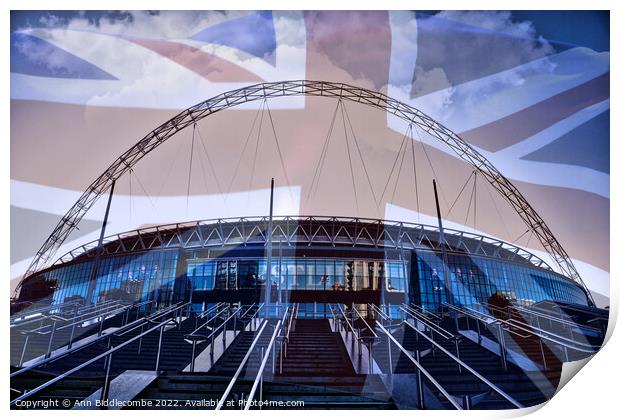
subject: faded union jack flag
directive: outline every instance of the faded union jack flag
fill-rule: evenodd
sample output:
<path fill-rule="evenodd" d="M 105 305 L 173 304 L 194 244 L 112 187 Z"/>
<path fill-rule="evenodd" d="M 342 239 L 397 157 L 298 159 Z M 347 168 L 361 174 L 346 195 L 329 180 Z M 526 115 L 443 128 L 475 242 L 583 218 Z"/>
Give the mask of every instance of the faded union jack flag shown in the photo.
<path fill-rule="evenodd" d="M 609 14 L 605 12 L 286 12 L 26 12 L 11 13 L 11 269 L 12 287 L 57 222 L 95 177 L 102 173 L 115 158 L 156 127 L 189 106 L 231 89 L 267 81 L 308 79 L 347 83 L 382 92 L 421 110 L 463 137 L 512 181 L 547 222 L 600 302 L 609 298 Z M 276 214 L 306 214 L 378 217 L 436 224 L 430 179 L 438 179 L 448 226 L 478 231 L 544 254 L 510 207 L 480 179 L 475 187 L 471 167 L 458 159 L 449 149 L 386 113 L 349 103 L 344 110 L 335 100 L 299 97 L 249 103 L 217 114 L 178 134 L 146 158 L 116 185 L 108 233 L 118 233 L 146 225 L 188 220 L 266 214 L 269 179 L 276 177 Z M 97 237 L 105 203 L 99 201 L 64 245 L 57 256 Z M 346 152 L 353 135 L 358 149 Z"/>

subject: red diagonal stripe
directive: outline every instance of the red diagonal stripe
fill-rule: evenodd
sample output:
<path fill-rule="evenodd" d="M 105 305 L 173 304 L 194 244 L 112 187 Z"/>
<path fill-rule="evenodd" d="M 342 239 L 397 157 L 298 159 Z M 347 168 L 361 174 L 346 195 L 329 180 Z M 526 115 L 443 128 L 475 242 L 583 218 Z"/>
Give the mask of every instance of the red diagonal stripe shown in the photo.
<path fill-rule="evenodd" d="M 583 109 L 609 98 L 610 86 L 610 75 L 606 73 L 587 82 L 519 111 L 485 125 L 461 133 L 461 137 L 470 143 L 489 151 L 494 152 L 517 143 L 547 128 L 561 120 Z"/>
<path fill-rule="evenodd" d="M 197 48 L 180 43 L 157 40 L 135 39 L 130 39 L 130 41 L 149 49 L 181 65 L 211 81 L 218 82 L 248 82 L 257 83 L 265 81 L 255 74 L 246 70 L 240 66 L 211 54 L 205 52 Z"/>

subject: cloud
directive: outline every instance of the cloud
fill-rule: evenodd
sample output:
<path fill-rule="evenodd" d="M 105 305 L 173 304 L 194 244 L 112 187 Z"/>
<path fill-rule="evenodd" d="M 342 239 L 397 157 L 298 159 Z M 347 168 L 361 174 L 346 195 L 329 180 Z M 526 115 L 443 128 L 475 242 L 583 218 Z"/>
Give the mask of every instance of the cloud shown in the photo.
<path fill-rule="evenodd" d="M 80 12 L 70 17 L 60 16 L 52 13 L 42 16 L 38 21 L 36 27 L 40 29 L 46 28 L 78 30 L 96 30 L 100 32 L 117 35 L 142 37 L 179 38 L 189 37 L 207 26 L 216 24 L 230 18 L 240 17 L 249 13 L 242 11 L 219 12 L 215 11 L 163 11 L 159 12 L 139 11 L 130 11 L 126 12 L 102 12 L 97 14 Z M 35 26 L 28 26 L 20 29 L 33 29 Z"/>

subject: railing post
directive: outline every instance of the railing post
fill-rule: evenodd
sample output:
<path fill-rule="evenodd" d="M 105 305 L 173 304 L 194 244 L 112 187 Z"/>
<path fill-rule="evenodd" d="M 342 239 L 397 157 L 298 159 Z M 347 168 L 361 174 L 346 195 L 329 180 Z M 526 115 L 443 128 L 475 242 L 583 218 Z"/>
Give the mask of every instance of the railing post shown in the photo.
<path fill-rule="evenodd" d="M 369 349 L 369 362 L 368 360 L 369 366 L 369 373 L 372 374 L 373 374 L 373 358 L 372 353 L 373 355 L 372 347 L 373 349 L 373 345 L 372 338 L 369 342 L 368 351 Z"/>
<path fill-rule="evenodd" d="M 390 376 L 393 372 L 392 350 L 391 347 L 391 341 L 388 337 L 387 344 L 388 342 L 388 355 L 389 371 Z"/>
<path fill-rule="evenodd" d="M 108 336 L 107 345 L 107 350 L 110 350 L 111 348 L 111 336 Z M 104 369 L 107 369 L 108 358 L 106 357 L 104 360 Z"/>
<path fill-rule="evenodd" d="M 223 325 L 223 333 L 222 331 L 223 337 L 223 348 L 226 348 L 226 338 L 227 332 L 226 328 L 227 324 L 227 319 L 224 320 Z"/>
<path fill-rule="evenodd" d="M 482 344 L 482 340 L 480 326 L 480 322 L 478 318 L 476 318 L 477 327 L 478 339 L 478 345 L 480 345 Z"/>
<path fill-rule="evenodd" d="M 26 336 L 22 350 L 18 367 L 22 367 L 25 355 L 26 350 L 29 340 L 29 336 L 27 333 Z"/>
<path fill-rule="evenodd" d="M 263 380 L 264 374 L 262 374 L 260 379 L 259 396 L 259 401 L 262 401 L 263 391 Z M 263 347 L 261 347 L 261 363 L 264 358 L 264 352 L 265 348 Z M 262 404 L 259 404 L 259 407 L 262 407 Z"/>
<path fill-rule="evenodd" d="M 498 328 L 498 329 L 500 352 L 502 367 L 504 371 L 507 371 L 507 364 L 506 355 L 505 340 L 503 328 L 502 328 L 501 324 L 497 324 Z"/>
<path fill-rule="evenodd" d="M 425 407 L 424 390 L 422 380 L 423 380 L 421 371 L 418 367 L 418 369 L 416 369 L 417 385 L 418 395 L 418 409 L 424 409 Z M 416 349 L 415 353 L 415 357 L 419 364 L 421 358 L 420 355 L 420 351 Z"/>
<path fill-rule="evenodd" d="M 52 350 L 52 346 L 55 334 L 56 329 L 56 325 L 57 321 L 55 319 L 53 322 L 52 329 L 50 333 L 50 339 L 49 339 L 47 351 L 45 357 L 46 359 L 50 357 L 51 355 Z"/>
<path fill-rule="evenodd" d="M 107 409 L 107 405 L 105 403 L 109 397 L 110 379 L 110 374 L 112 359 L 113 354 L 111 352 L 106 358 L 106 364 L 107 364 L 105 377 L 104 382 L 101 393 L 101 403 L 102 401 L 101 408 L 103 409 Z"/>
<path fill-rule="evenodd" d="M 459 343 L 459 341 L 457 337 L 454 337 L 455 346 L 456 356 L 457 359 L 460 360 Z M 462 373 L 462 368 L 460 363 L 457 363 L 459 373 Z"/>
<path fill-rule="evenodd" d="M 141 353 L 142 341 L 142 335 L 144 331 L 144 325 L 142 325 L 140 331 L 140 337 L 138 345 L 138 349 L 137 354 L 139 354 Z"/>
<path fill-rule="evenodd" d="M 158 372 L 159 370 L 160 358 L 162 342 L 164 327 L 164 325 L 163 324 L 160 328 L 159 340 L 158 345 L 157 357 L 156 361 L 155 372 Z"/>
<path fill-rule="evenodd" d="M 98 337 L 101 337 L 103 331 L 104 315 L 100 316 L 100 322 L 98 334 Z"/>
<path fill-rule="evenodd" d="M 73 341 L 75 330 L 76 325 L 77 321 L 74 319 L 77 318 L 78 314 L 77 306 L 76 305 L 74 312 L 74 317 L 71 330 L 69 342 L 67 348 L 70 349 L 72 348 Z"/>
<path fill-rule="evenodd" d="M 464 395 L 463 398 L 463 408 L 466 410 L 471 410 L 471 396 L 469 395 Z"/>
<path fill-rule="evenodd" d="M 191 373 L 194 373 L 195 363 L 195 357 L 196 341 L 194 338 L 192 341 L 192 352 L 190 370 Z"/>
<path fill-rule="evenodd" d="M 542 338 L 539 338 L 539 341 L 541 353 L 544 369 L 547 370 L 548 368 L 544 351 L 544 348 Z"/>
<path fill-rule="evenodd" d="M 362 364 L 362 344 L 359 338 L 356 340 L 355 340 L 357 344 L 358 362 L 358 370 L 361 370 Z"/>

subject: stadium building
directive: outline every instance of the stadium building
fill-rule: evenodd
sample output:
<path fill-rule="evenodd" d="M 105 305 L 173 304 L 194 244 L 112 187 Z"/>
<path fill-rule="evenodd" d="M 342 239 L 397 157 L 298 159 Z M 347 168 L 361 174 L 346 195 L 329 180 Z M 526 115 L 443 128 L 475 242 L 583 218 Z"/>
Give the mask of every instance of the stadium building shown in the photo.
<path fill-rule="evenodd" d="M 478 234 L 443 228 L 437 196 L 438 227 L 397 221 L 321 216 L 277 216 L 208 220 L 151 227 L 105 237 L 105 220 L 100 239 L 68 252 L 49 267 L 29 270 L 21 285 L 11 318 L 11 407 L 20 408 L 69 400 L 65 408 L 94 408 L 120 405 L 124 408 L 322 408 L 489 409 L 521 408 L 546 402 L 557 390 L 563 363 L 588 357 L 598 350 L 606 333 L 607 311 L 596 308 L 569 259 L 541 220 L 515 189 L 510 191 L 511 202 L 521 207 L 529 226 L 542 231 L 548 247 L 568 270 L 556 272 L 546 262 L 516 245 Z M 265 84 L 260 90 L 248 88 L 226 94 L 226 107 L 236 99 L 300 94 L 356 98 L 376 106 L 378 97 L 388 112 L 401 113 L 405 106 L 383 95 L 350 86 L 319 82 L 300 81 Z M 101 195 L 111 181 L 110 201 L 116 179 L 130 163 L 144 156 L 145 143 L 166 140 L 157 129 L 112 165 L 63 219 L 34 262 L 48 258 L 49 252 L 73 229 L 92 194 Z M 186 114 L 194 120 L 224 101 L 217 97 L 188 110 L 161 126 L 171 135 L 171 125 L 182 126 Z M 507 188 L 512 185 L 482 159 L 478 169 Z M 429 117 L 427 127 L 439 127 Z"/>
<path fill-rule="evenodd" d="M 271 283 L 271 302 L 304 303 L 304 307 L 315 302 L 329 303 L 390 304 L 413 303 L 434 312 L 445 302 L 474 309 L 486 304 L 493 295 L 501 295 L 523 306 L 546 300 L 587 306 L 587 294 L 581 286 L 565 276 L 554 272 L 543 260 L 520 248 L 495 239 L 465 232 L 445 229 L 445 250 L 450 281 L 444 282 L 445 272 L 438 227 L 380 220 L 327 217 L 275 217 L 273 221 L 271 274 L 267 276 L 266 231 L 269 217 L 257 218 L 225 219 L 159 226 L 107 237 L 101 253 L 96 241 L 69 252 L 58 263 L 30 278 L 36 285 L 53 291 L 48 298 L 51 305 L 75 301 L 84 304 L 96 304 L 113 298 L 134 302 L 154 300 L 159 308 L 181 301 L 191 301 L 195 307 L 224 301 L 244 304 L 265 301 L 267 282 Z M 26 296 L 32 294 L 27 280 L 21 290 Z"/>

